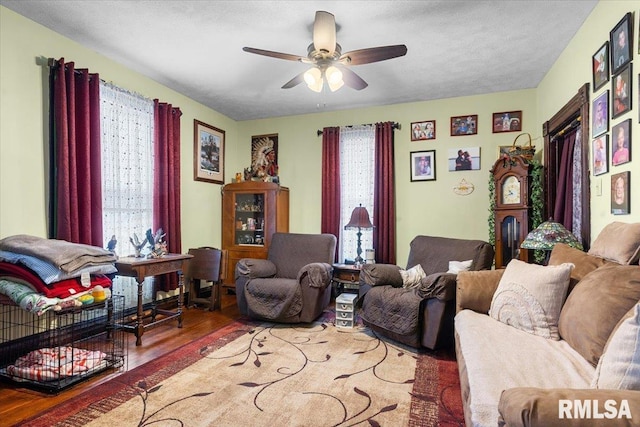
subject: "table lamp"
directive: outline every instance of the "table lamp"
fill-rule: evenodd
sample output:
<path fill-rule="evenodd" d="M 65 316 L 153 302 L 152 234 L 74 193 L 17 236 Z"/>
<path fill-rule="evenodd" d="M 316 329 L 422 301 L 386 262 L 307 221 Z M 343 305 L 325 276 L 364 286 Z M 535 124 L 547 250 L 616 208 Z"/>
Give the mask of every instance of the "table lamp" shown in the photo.
<path fill-rule="evenodd" d="M 563 243 L 576 249 L 583 250 L 583 246 L 574 235 L 565 228 L 562 224 L 555 222 L 551 219 L 542 223 L 535 229 L 530 232 L 522 242 L 520 247 L 524 249 L 543 250 L 547 252 L 545 260 L 545 266 L 548 262 L 551 251 L 556 244 Z"/>
<path fill-rule="evenodd" d="M 368 212 L 361 204 L 353 210 L 349 223 L 345 226 L 345 230 L 352 229 L 357 229 L 357 256 L 355 259 L 355 265 L 358 266 L 362 264 L 364 260 L 361 256 L 362 251 L 361 246 L 361 235 L 362 237 L 361 229 L 370 229 L 374 227 L 370 220 Z"/>

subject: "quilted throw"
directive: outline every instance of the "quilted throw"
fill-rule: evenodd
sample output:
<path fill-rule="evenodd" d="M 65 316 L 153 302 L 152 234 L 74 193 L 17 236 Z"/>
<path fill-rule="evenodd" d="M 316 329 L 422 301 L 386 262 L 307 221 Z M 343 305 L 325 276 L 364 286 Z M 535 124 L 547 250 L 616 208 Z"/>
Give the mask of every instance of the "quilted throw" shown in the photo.
<path fill-rule="evenodd" d="M 100 367 L 105 364 L 106 354 L 100 351 L 93 351 L 67 346 L 59 346 L 61 347 L 43 348 L 30 352 L 24 356 L 18 358 L 13 365 L 9 365 L 6 369 L 7 373 L 13 379 L 18 381 L 23 380 L 29 380 L 41 382 L 56 380 L 62 378 L 83 374 Z"/>

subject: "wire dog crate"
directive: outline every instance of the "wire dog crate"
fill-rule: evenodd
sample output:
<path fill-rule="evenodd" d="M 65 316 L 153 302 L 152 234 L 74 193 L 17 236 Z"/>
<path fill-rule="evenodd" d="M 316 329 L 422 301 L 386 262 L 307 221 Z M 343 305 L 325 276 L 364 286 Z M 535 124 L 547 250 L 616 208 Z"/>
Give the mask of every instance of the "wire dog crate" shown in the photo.
<path fill-rule="evenodd" d="M 27 387 L 47 392 L 54 393 L 106 370 L 126 370 L 127 357 L 124 330 L 118 327 L 124 322 L 124 297 L 115 295 L 101 303 L 95 303 L 87 306 L 70 308 L 59 311 L 49 311 L 40 316 L 25 311 L 14 305 L 0 304 L 0 377 Z"/>

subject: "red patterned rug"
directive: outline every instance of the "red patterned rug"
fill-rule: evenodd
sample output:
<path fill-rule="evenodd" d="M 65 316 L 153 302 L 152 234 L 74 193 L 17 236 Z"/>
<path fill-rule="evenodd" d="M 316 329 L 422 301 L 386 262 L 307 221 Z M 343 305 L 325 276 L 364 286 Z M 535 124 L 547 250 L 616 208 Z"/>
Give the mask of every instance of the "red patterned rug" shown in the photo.
<path fill-rule="evenodd" d="M 307 326 L 238 321 L 153 361 L 118 376 L 22 424 L 26 426 L 144 426 L 148 425 L 177 426 L 274 426 L 365 426 L 464 426 L 457 366 L 452 352 L 421 352 L 381 339 L 367 328 L 339 329 L 333 325 L 333 313 L 327 313 L 322 320 Z"/>

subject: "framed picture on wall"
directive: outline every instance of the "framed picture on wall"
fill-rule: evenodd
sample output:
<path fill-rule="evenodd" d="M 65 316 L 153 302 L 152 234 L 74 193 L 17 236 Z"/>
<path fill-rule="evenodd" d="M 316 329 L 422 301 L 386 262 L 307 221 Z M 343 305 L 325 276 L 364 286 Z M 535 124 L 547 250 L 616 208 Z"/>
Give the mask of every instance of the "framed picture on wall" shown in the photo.
<path fill-rule="evenodd" d="M 596 91 L 606 84 L 609 80 L 609 43 L 607 40 L 592 57 L 593 72 L 593 91 Z"/>
<path fill-rule="evenodd" d="M 224 161 L 225 131 L 194 119 L 194 180 L 199 181 L 203 181 L 220 184 L 224 184 Z"/>
<path fill-rule="evenodd" d="M 436 181 L 436 175 L 435 150 L 429 150 L 425 151 L 415 151 L 410 153 L 410 161 L 411 181 Z"/>
<path fill-rule="evenodd" d="M 411 123 L 411 141 L 415 141 L 435 139 L 436 137 L 436 120 L 427 120 L 429 121 L 415 122 Z"/>
<path fill-rule="evenodd" d="M 492 119 L 493 127 L 493 133 L 510 132 L 521 131 L 522 127 L 522 111 L 511 111 L 507 112 L 503 112 L 493 113 Z"/>
<path fill-rule="evenodd" d="M 631 119 L 628 119 L 613 126 L 611 140 L 612 165 L 615 166 L 629 162 L 631 159 L 630 155 L 631 151 Z"/>
<path fill-rule="evenodd" d="M 467 147 L 465 148 L 454 148 L 448 150 L 448 170 L 452 171 L 479 170 L 481 162 L 480 153 L 480 147 Z"/>
<path fill-rule="evenodd" d="M 455 116 L 451 117 L 451 136 L 456 136 L 473 135 L 477 134 L 477 125 L 478 115 L 466 115 L 464 116 Z"/>
<path fill-rule="evenodd" d="M 615 215 L 630 214 L 630 172 L 628 171 L 627 171 L 611 175 L 611 213 Z"/>
<path fill-rule="evenodd" d="M 616 75 L 612 77 L 612 118 L 615 118 L 631 110 L 632 106 L 632 100 L 631 96 L 632 90 L 632 64 L 629 64 Z"/>
<path fill-rule="evenodd" d="M 609 135 L 605 134 L 598 137 L 592 141 L 592 156 L 593 162 L 592 167 L 593 175 L 600 175 L 608 172 L 608 136 Z"/>
<path fill-rule="evenodd" d="M 607 90 L 593 100 L 592 105 L 592 114 L 593 118 L 592 127 L 592 136 L 595 137 L 607 132 L 609 128 L 609 106 L 608 108 L 609 91 Z"/>
<path fill-rule="evenodd" d="M 632 28 L 633 16 L 631 12 L 628 12 L 610 32 L 611 66 L 611 70 L 612 74 L 615 74 L 631 61 L 632 46 L 633 40 Z"/>

